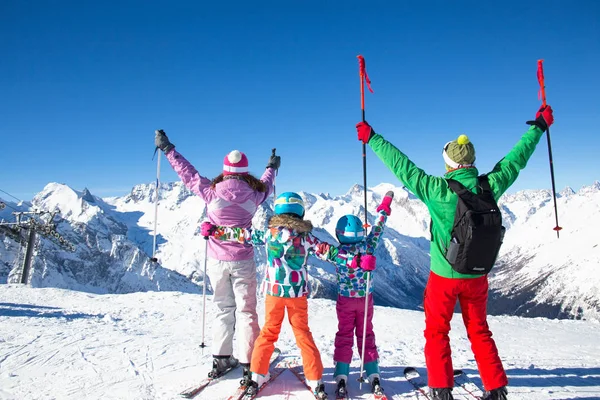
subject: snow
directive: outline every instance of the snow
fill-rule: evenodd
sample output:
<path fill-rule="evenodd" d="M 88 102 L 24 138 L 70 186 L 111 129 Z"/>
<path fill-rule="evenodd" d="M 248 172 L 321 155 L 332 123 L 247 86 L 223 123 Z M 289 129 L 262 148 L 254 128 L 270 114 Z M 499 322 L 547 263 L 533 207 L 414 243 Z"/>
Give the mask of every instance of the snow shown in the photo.
<path fill-rule="evenodd" d="M 201 351 L 202 314 L 202 294 L 175 292 L 154 292 L 119 294 L 94 294 L 54 288 L 33 288 L 21 285 L 1 285 L 0 290 L 0 399 L 104 399 L 178 399 L 177 393 L 200 380 L 210 370 L 210 350 Z M 510 399 L 600 399 L 600 366 L 599 323 L 591 321 L 560 320 L 499 316 L 488 319 L 509 377 Z M 376 306 L 374 319 L 384 387 L 389 397 L 395 399 L 415 399 L 410 386 L 401 375 L 405 366 L 415 366 L 424 375 L 423 339 L 424 317 L 423 312 Z M 333 394 L 333 342 L 336 330 L 335 302 L 325 299 L 309 299 L 310 325 L 325 366 L 325 377 L 328 393 Z M 455 367 L 463 369 L 480 385 L 475 364 L 460 316 L 456 315 L 452 321 L 451 342 Z M 311 395 L 290 372 L 284 372 L 260 397 L 266 399 L 290 399 L 312 399 Z M 235 391 L 241 372 L 237 369 L 220 382 L 206 389 L 198 399 L 225 399 Z M 299 355 L 290 327 L 285 323 L 277 345 L 287 357 Z M 355 353 L 350 380 L 351 398 L 367 399 L 367 386 L 359 390 L 357 380 L 360 362 Z M 208 296 L 205 343 L 211 345 L 211 322 L 216 312 Z M 260 322 L 264 317 L 263 299 L 259 299 Z"/>

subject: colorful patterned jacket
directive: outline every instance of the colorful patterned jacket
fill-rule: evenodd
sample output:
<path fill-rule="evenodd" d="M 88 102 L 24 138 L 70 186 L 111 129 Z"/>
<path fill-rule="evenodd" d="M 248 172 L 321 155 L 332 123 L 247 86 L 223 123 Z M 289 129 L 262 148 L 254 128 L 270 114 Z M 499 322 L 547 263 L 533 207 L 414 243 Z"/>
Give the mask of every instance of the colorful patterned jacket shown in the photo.
<path fill-rule="evenodd" d="M 309 293 L 308 282 L 308 274 L 306 264 L 307 257 L 312 254 L 325 261 L 330 245 L 317 239 L 311 232 L 313 227 L 311 222 L 285 215 L 275 215 L 269 221 L 267 232 L 254 231 L 252 235 L 254 245 L 265 244 L 267 255 L 267 267 L 261 289 L 264 294 L 279 297 L 303 297 Z"/>
<path fill-rule="evenodd" d="M 270 219 L 268 231 L 253 230 L 216 226 L 212 236 L 216 239 L 226 241 L 237 241 L 241 243 L 247 243 L 251 242 L 255 245 L 267 245 L 268 266 L 262 286 L 262 290 L 266 294 L 281 297 L 297 297 L 304 296 L 308 293 L 305 260 L 311 251 L 320 259 L 330 262 L 336 266 L 338 285 L 338 293 L 345 297 L 365 297 L 367 272 L 359 268 L 352 268 L 352 260 L 359 254 L 373 254 L 377 246 L 384 229 L 388 215 L 383 211 L 379 211 L 377 219 L 366 240 L 356 244 L 341 244 L 337 247 L 319 240 L 310 233 L 312 226 L 310 222 L 287 216 L 275 216 Z M 369 293 L 373 293 L 373 283 L 371 275 Z"/>
<path fill-rule="evenodd" d="M 336 265 L 338 284 L 338 294 L 345 297 L 365 297 L 366 293 L 366 284 L 368 271 L 358 268 L 355 269 L 351 267 L 353 259 L 359 254 L 373 254 L 383 233 L 384 227 L 388 217 L 385 211 L 381 210 L 378 214 L 376 221 L 365 241 L 355 244 L 341 244 L 337 247 L 331 246 L 328 251 L 326 256 L 328 261 Z M 373 292 L 373 278 L 371 275 L 370 282 L 369 293 Z"/>

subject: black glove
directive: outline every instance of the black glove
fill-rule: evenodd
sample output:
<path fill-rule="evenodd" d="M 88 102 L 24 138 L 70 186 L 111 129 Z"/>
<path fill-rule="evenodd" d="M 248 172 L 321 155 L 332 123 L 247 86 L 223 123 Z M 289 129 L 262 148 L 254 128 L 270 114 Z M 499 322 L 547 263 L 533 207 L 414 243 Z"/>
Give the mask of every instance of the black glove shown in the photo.
<path fill-rule="evenodd" d="M 156 147 L 163 151 L 165 154 L 171 150 L 175 148 L 175 147 L 169 140 L 164 130 L 160 129 L 155 131 L 155 143 Z"/>
<path fill-rule="evenodd" d="M 267 168 L 271 168 L 277 170 L 280 166 L 281 162 L 281 158 L 275 154 L 275 150 L 273 150 L 272 154 L 266 167 Z"/>

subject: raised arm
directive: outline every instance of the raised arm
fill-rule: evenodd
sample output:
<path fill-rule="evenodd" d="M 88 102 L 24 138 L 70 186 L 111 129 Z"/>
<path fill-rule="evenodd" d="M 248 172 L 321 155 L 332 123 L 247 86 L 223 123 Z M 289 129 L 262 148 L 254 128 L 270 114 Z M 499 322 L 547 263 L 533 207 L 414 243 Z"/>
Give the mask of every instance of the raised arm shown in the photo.
<path fill-rule="evenodd" d="M 382 200 L 381 204 L 377 208 L 378 215 L 375 223 L 366 239 L 366 250 L 367 254 L 373 254 L 375 251 L 379 241 L 382 235 L 388 216 L 391 215 L 391 205 L 394 195 L 393 191 L 388 191 Z"/>
<path fill-rule="evenodd" d="M 436 193 L 440 193 L 441 186 L 446 184 L 443 178 L 433 176 L 429 175 L 419 168 L 403 153 L 380 135 L 374 132 L 372 128 L 365 122 L 361 122 L 357 126 L 359 140 L 369 144 L 371 148 L 375 153 L 406 187 L 426 204 Z"/>
<path fill-rule="evenodd" d="M 492 171 L 488 175 L 488 179 L 496 200 L 514 183 L 518 176 L 520 171 L 525 168 L 528 161 L 533 154 L 544 132 L 554 121 L 551 106 L 546 106 L 538 111 L 535 121 L 528 121 L 531 127 L 521 138 L 506 156 L 496 164 Z"/>
<path fill-rule="evenodd" d="M 261 204 L 273 193 L 274 189 L 275 178 L 281 163 L 281 157 L 275 154 L 275 149 L 273 149 L 264 173 L 263 174 L 260 179 L 267 187 L 267 191 L 260 194 L 257 200 L 257 204 Z"/>
<path fill-rule="evenodd" d="M 156 146 L 164 152 L 167 159 L 186 187 L 194 193 L 202 198 L 205 202 L 209 202 L 213 195 L 210 186 L 212 181 L 200 175 L 196 169 L 179 153 L 175 150 L 175 146 L 171 143 L 163 130 L 156 130 L 155 142 Z"/>

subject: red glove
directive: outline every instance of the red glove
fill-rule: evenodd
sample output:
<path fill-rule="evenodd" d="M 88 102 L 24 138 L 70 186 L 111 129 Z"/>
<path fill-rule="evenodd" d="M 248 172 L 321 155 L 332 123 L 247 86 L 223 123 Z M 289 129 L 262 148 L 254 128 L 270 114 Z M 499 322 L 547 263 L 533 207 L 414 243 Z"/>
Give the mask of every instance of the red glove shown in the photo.
<path fill-rule="evenodd" d="M 316 253 L 319 254 L 323 255 L 327 255 L 330 247 L 330 245 L 326 243 L 319 243 L 316 247 Z"/>
<path fill-rule="evenodd" d="M 210 222 L 206 221 L 201 224 L 201 235 L 205 238 L 209 238 L 207 237 L 212 236 L 213 232 L 216 230 L 216 226 Z"/>
<path fill-rule="evenodd" d="M 388 191 L 384 197 L 381 203 L 377 208 L 377 212 L 384 211 L 389 217 L 391 214 L 391 208 L 390 206 L 393 199 L 394 195 L 393 191 Z"/>
<path fill-rule="evenodd" d="M 361 122 L 356 125 L 356 127 L 358 135 L 358 140 L 364 142 L 362 143 L 367 144 L 371 137 L 373 133 L 373 130 L 371 126 L 366 122 Z"/>
<path fill-rule="evenodd" d="M 553 111 L 550 105 L 546 105 L 541 107 L 536 114 L 536 119 L 533 121 L 527 121 L 526 123 L 530 125 L 534 125 L 538 127 L 543 131 L 545 131 L 553 124 L 554 120 L 553 115 Z"/>
<path fill-rule="evenodd" d="M 549 127 L 553 124 L 554 120 L 553 115 L 553 111 L 550 105 L 545 105 L 547 106 L 542 106 L 536 114 L 536 119 L 540 117 L 541 116 L 543 117 L 547 125 L 547 127 Z"/>
<path fill-rule="evenodd" d="M 376 266 L 376 257 L 370 254 L 366 254 L 361 256 L 360 265 L 361 268 L 366 271 L 371 271 L 375 270 Z"/>

